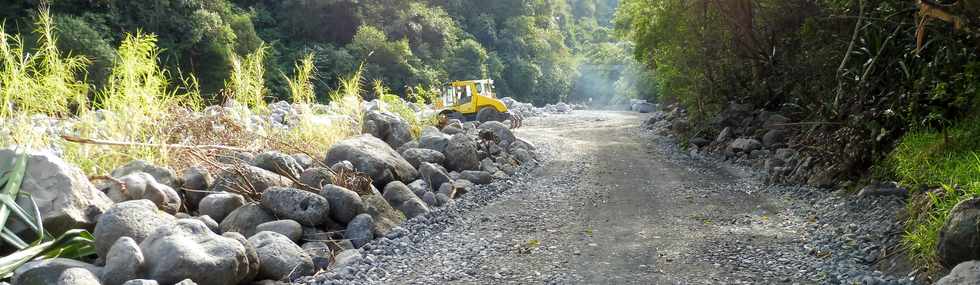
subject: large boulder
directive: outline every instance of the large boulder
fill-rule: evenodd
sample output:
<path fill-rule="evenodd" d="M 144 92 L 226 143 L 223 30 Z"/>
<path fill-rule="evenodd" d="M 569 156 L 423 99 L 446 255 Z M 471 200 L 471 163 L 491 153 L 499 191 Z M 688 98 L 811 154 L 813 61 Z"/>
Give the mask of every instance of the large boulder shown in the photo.
<path fill-rule="evenodd" d="M 362 133 L 366 134 L 370 134 L 384 141 L 393 148 L 397 148 L 412 140 L 411 128 L 407 122 L 397 115 L 385 112 L 370 111 L 364 114 L 362 129 Z"/>
<path fill-rule="evenodd" d="M 173 224 L 176 219 L 172 216 L 158 210 L 155 204 L 148 200 L 132 200 L 113 205 L 105 214 L 101 215 L 96 226 L 93 234 L 95 238 L 96 253 L 102 257 L 106 257 L 109 250 L 116 242 L 120 237 L 130 237 L 137 243 L 141 242 L 145 239 L 159 227 Z"/>
<path fill-rule="evenodd" d="M 245 247 L 239 241 L 216 234 L 207 228 L 205 224 L 197 220 L 189 219 L 183 219 L 170 226 L 160 227 L 142 242 L 140 246 L 145 258 L 146 277 L 164 284 L 172 284 L 188 279 L 200 284 L 232 285 L 241 283 L 249 273 L 250 266 Z"/>
<path fill-rule="evenodd" d="M 362 214 L 355 217 L 348 225 L 344 233 L 344 238 L 351 241 L 355 248 L 359 248 L 368 242 L 374 239 L 374 234 L 373 229 L 374 225 L 374 221 L 371 215 L 366 214 Z"/>
<path fill-rule="evenodd" d="M 444 183 L 451 182 L 451 178 L 444 169 L 437 165 L 429 163 L 422 163 L 419 170 L 422 177 L 426 184 L 430 186 L 432 191 L 437 191 L 440 186 Z"/>
<path fill-rule="evenodd" d="M 97 190 L 94 186 L 78 168 L 70 165 L 55 155 L 49 152 L 35 152 L 27 155 L 25 174 L 22 181 L 20 191 L 29 194 L 37 204 L 45 229 L 55 235 L 59 235 L 71 229 L 82 228 L 91 228 L 95 223 L 98 216 L 104 212 L 112 205 L 112 201 L 103 193 Z M 18 154 L 9 149 L 1 149 L 0 154 L 0 169 L 9 169 Z M 8 225 L 9 229 L 16 233 L 25 233 L 29 231 L 28 227 L 17 219 L 12 219 Z M 31 209 L 30 199 L 17 199 L 24 209 Z"/>
<path fill-rule="evenodd" d="M 129 237 L 120 237 L 110 249 L 106 258 L 106 263 L 102 275 L 102 282 L 106 285 L 120 285 L 131 279 L 136 279 L 142 277 L 145 264 L 145 258 L 137 242 Z"/>
<path fill-rule="evenodd" d="M 268 189 L 262 193 L 261 205 L 279 217 L 294 220 L 304 225 L 311 226 L 318 226 L 326 223 L 330 212 L 330 204 L 326 198 L 315 193 L 294 188 L 274 187 Z"/>
<path fill-rule="evenodd" d="M 445 134 L 435 127 L 430 126 L 424 128 L 419 138 L 419 148 L 429 149 L 445 153 L 445 150 L 449 143 L 451 136 Z"/>
<path fill-rule="evenodd" d="M 259 205 L 255 204 L 249 204 L 238 208 L 231 212 L 219 225 L 222 233 L 235 232 L 239 233 L 246 237 L 250 237 L 256 233 L 256 227 L 263 223 L 276 220 L 274 216 Z"/>
<path fill-rule="evenodd" d="M 469 136 L 464 134 L 455 134 L 450 140 L 445 150 L 446 160 L 446 165 L 449 170 L 459 171 L 468 170 L 478 170 L 480 166 L 480 158 L 478 152 L 477 142 Z"/>
<path fill-rule="evenodd" d="M 89 271 L 96 276 L 101 275 L 102 269 L 95 266 L 84 262 L 71 259 L 63 258 L 54 258 L 52 259 L 45 259 L 27 262 L 16 269 L 11 280 L 12 284 L 21 285 L 46 285 L 57 284 L 58 280 L 65 271 L 74 268 L 80 268 Z"/>
<path fill-rule="evenodd" d="M 441 152 L 429 149 L 417 148 L 406 149 L 401 155 L 415 168 L 419 168 L 421 163 L 425 162 L 427 163 L 442 164 L 445 160 L 445 155 Z"/>
<path fill-rule="evenodd" d="M 980 260 L 980 198 L 973 198 L 959 203 L 951 210 L 939 234 L 937 251 L 940 263 L 949 268 L 966 261 L 975 260 Z"/>
<path fill-rule="evenodd" d="M 255 157 L 255 166 L 283 176 L 289 177 L 298 178 L 304 169 L 292 156 L 275 151 L 268 151 L 260 154 Z"/>
<path fill-rule="evenodd" d="M 134 172 L 117 179 L 121 183 L 112 183 L 106 194 L 115 202 L 120 202 L 144 199 L 152 201 L 160 209 L 171 214 L 175 214 L 180 208 L 182 204 L 181 199 L 177 191 L 167 185 L 157 182 L 153 176 L 147 173 L 141 172 Z"/>
<path fill-rule="evenodd" d="M 178 189 L 182 186 L 182 182 L 176 175 L 174 171 L 166 167 L 157 166 L 153 165 L 146 161 L 142 160 L 134 160 L 120 168 L 116 169 L 111 172 L 111 177 L 122 177 L 134 173 L 141 172 L 149 174 L 158 182 L 171 187 L 171 188 Z"/>
<path fill-rule="evenodd" d="M 950 285 L 973 284 L 980 284 L 980 261 L 974 260 L 961 263 L 955 266 L 948 275 L 940 279 L 935 285 Z"/>
<path fill-rule="evenodd" d="M 478 128 L 479 130 L 484 131 L 490 131 L 498 138 L 502 145 L 508 146 L 517 140 L 516 136 L 513 133 L 510 128 L 501 122 L 495 121 L 489 121 L 481 124 Z"/>
<path fill-rule="evenodd" d="M 203 198 L 198 206 L 200 214 L 209 216 L 217 222 L 221 222 L 231 213 L 235 210 L 245 205 L 246 201 L 244 197 L 240 195 L 232 193 L 214 193 Z"/>
<path fill-rule="evenodd" d="M 291 241 L 288 237 L 274 232 L 264 231 L 257 234 L 247 240 L 255 246 L 260 262 L 259 279 L 288 280 L 303 276 L 313 275 L 314 267 L 312 257 L 305 252 L 302 248 Z"/>
<path fill-rule="evenodd" d="M 395 181 L 388 184 L 384 189 L 383 196 L 388 203 L 403 213 L 409 218 L 413 218 L 417 216 L 423 215 L 429 212 L 429 208 L 427 206 L 419 197 L 415 195 L 410 188 L 400 181 Z"/>
<path fill-rule="evenodd" d="M 416 179 L 418 173 L 414 167 L 386 143 L 371 135 L 362 135 L 338 142 L 329 150 L 326 156 L 326 162 L 331 165 L 344 161 L 350 161 L 356 170 L 368 174 L 373 180 L 375 186 L 382 187 L 388 183 L 396 180 L 406 182 L 410 182 Z"/>
<path fill-rule="evenodd" d="M 364 203 L 360 196 L 354 191 L 338 186 L 332 184 L 324 186 L 321 193 L 328 201 L 330 205 L 330 218 L 342 224 L 348 224 L 354 217 L 367 211 Z"/>
<path fill-rule="evenodd" d="M 294 182 L 286 177 L 258 167 L 238 164 L 240 165 L 230 166 L 224 169 L 219 173 L 211 190 L 215 192 L 247 193 L 252 192 L 260 193 L 271 187 L 291 187 Z"/>

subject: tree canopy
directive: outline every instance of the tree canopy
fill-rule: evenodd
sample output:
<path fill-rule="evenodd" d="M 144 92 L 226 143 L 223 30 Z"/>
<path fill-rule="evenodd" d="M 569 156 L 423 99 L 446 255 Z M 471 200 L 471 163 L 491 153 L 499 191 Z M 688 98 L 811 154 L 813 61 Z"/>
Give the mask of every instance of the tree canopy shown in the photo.
<path fill-rule="evenodd" d="M 296 61 L 312 52 L 317 72 L 314 80 L 318 95 L 336 87 L 338 77 L 352 72 L 363 62 L 367 80 L 380 80 L 400 95 L 410 86 L 435 86 L 449 81 L 488 77 L 496 80 L 499 94 L 537 103 L 554 102 L 568 97 L 577 86 L 580 66 L 594 50 L 614 41 L 611 21 L 619 0 L 510 0 L 490 1 L 468 0 L 133 0 L 98 1 L 61 0 L 50 4 L 65 49 L 92 59 L 89 73 L 93 84 L 101 84 L 114 58 L 110 47 L 118 45 L 124 34 L 139 31 L 155 34 L 163 51 L 163 61 L 170 71 L 193 75 L 200 83 L 202 93 L 216 99 L 229 75 L 233 58 L 253 52 L 264 44 L 270 47 L 265 62 L 270 67 L 266 79 L 270 93 L 277 98 L 286 98 L 287 88 L 282 74 L 290 74 Z M 15 28 L 30 27 L 32 11 L 38 8 L 37 1 L 8 0 L 0 16 Z M 610 88 L 620 78 L 611 78 Z"/>

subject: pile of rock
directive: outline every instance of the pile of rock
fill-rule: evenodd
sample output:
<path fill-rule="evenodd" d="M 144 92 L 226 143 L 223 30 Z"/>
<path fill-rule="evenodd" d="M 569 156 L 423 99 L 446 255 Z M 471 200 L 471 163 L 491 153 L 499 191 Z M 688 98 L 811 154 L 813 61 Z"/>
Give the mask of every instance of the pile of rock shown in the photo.
<path fill-rule="evenodd" d="M 749 104 L 739 104 L 733 103 L 711 120 L 707 129 L 694 134 L 691 130 L 686 111 L 681 107 L 674 105 L 669 106 L 664 110 L 655 111 L 652 117 L 643 124 L 645 128 L 657 131 L 690 136 L 688 147 L 692 154 L 707 153 L 715 153 L 728 160 L 765 169 L 768 175 L 768 181 L 772 183 L 805 184 L 817 187 L 831 187 L 835 182 L 834 171 L 825 167 L 815 158 L 804 154 L 789 146 L 789 140 L 796 129 L 789 128 L 791 120 L 781 114 L 756 108 Z"/>
<path fill-rule="evenodd" d="M 363 134 L 336 143 L 321 159 L 302 154 L 286 154 L 272 151 L 256 154 L 234 153 L 220 159 L 218 167 L 192 167 L 179 172 L 137 160 L 112 172 L 112 178 L 94 185 L 80 171 L 49 152 L 30 153 L 23 190 L 36 200 L 45 225 L 55 235 L 77 227 L 94 231 L 97 259 L 89 263 L 60 258 L 28 262 L 16 270 L 12 284 L 238 284 L 261 280 L 286 281 L 343 265 L 359 255 L 358 248 L 389 233 L 405 220 L 425 215 L 436 207 L 445 207 L 477 186 L 513 175 L 523 165 L 537 163 L 533 145 L 520 139 L 500 122 L 452 122 L 442 129 L 427 126 L 418 139 L 412 137 L 407 123 L 396 115 L 371 110 L 363 116 Z M 0 160 L 11 159 L 15 154 L 10 150 L 0 150 Z M 10 225 L 24 236 L 30 234 L 23 225 Z M 371 181 L 361 185 L 350 181 Z"/>
<path fill-rule="evenodd" d="M 588 108 L 585 105 L 575 104 L 570 104 L 562 102 L 554 104 L 548 104 L 541 108 L 535 107 L 530 103 L 522 103 L 510 97 L 505 97 L 500 100 L 507 106 L 511 113 L 519 115 L 525 118 L 533 117 L 546 116 L 550 114 L 565 114 L 575 110 L 583 110 Z"/>

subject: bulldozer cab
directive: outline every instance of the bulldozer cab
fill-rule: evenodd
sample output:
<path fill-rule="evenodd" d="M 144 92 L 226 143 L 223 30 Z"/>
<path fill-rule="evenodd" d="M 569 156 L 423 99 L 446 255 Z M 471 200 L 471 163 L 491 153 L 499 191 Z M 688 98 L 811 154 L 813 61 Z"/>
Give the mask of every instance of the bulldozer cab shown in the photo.
<path fill-rule="evenodd" d="M 487 79 L 479 80 L 458 81 L 452 82 L 443 87 L 441 99 L 437 104 L 437 108 L 451 108 L 463 113 L 474 113 L 478 111 L 478 108 L 490 103 L 492 101 L 496 100 L 496 96 L 494 93 L 493 80 Z"/>
<path fill-rule="evenodd" d="M 496 96 L 492 79 L 483 79 L 480 80 L 454 81 L 444 86 L 441 90 L 440 100 L 435 101 L 436 108 L 440 110 L 441 116 L 448 118 L 455 118 L 464 121 L 478 121 L 482 122 L 491 121 L 502 121 L 511 120 L 513 126 L 519 126 L 520 118 L 515 118 L 509 113 L 506 105 L 501 101 Z"/>

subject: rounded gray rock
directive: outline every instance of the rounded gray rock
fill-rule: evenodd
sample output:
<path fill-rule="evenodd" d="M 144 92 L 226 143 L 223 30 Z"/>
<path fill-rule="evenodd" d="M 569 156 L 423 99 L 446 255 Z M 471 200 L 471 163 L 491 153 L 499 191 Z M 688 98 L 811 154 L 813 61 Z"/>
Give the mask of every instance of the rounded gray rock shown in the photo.
<path fill-rule="evenodd" d="M 401 153 L 405 160 L 409 162 L 413 167 L 418 168 L 422 162 L 425 162 L 437 164 L 442 164 L 445 160 L 445 155 L 438 151 L 430 149 L 418 148 L 407 149 Z"/>
<path fill-rule="evenodd" d="M 947 276 L 940 279 L 935 285 L 946 285 L 969 284 L 980 284 L 980 261 L 973 260 L 961 263 L 954 267 Z"/>
<path fill-rule="evenodd" d="M 516 137 L 508 126 L 500 122 L 496 121 L 489 121 L 481 124 L 477 129 L 490 131 L 505 145 L 510 145 L 511 143 L 516 141 Z"/>
<path fill-rule="evenodd" d="M 141 242 L 155 230 L 159 227 L 172 224 L 177 220 L 175 218 L 158 210 L 155 204 L 148 200 L 135 200 L 118 203 L 114 205 L 104 214 L 100 217 L 93 234 L 95 238 L 96 252 L 99 256 L 106 257 L 111 246 L 115 244 L 116 240 L 125 236 L 130 237 L 138 243 Z"/>
<path fill-rule="evenodd" d="M 330 205 L 330 216 L 333 220 L 342 224 L 348 224 L 355 216 L 366 212 L 366 208 L 362 199 L 356 192 L 333 184 L 324 186 L 321 193 L 328 201 Z"/>
<path fill-rule="evenodd" d="M 492 174 L 488 172 L 484 171 L 477 171 L 467 170 L 460 173 L 460 179 L 467 180 L 471 182 L 479 185 L 488 184 L 492 182 Z"/>
<path fill-rule="evenodd" d="M 326 163 L 331 164 L 343 161 L 350 161 L 353 165 L 355 170 L 366 173 L 373 179 L 375 186 L 382 187 L 391 181 L 414 181 L 418 176 L 418 172 L 412 165 L 386 143 L 371 135 L 367 134 L 343 140 L 333 145 L 326 155 Z"/>
<path fill-rule="evenodd" d="M 200 201 L 198 208 L 200 214 L 209 216 L 217 222 L 221 222 L 233 211 L 245 205 L 246 201 L 244 197 L 238 194 L 230 193 L 224 192 L 226 193 L 216 193 L 208 195 L 202 199 Z"/>
<path fill-rule="evenodd" d="M 255 157 L 255 163 L 254 165 L 261 168 L 283 176 L 298 178 L 303 171 L 302 166 L 291 156 L 275 151 L 268 151 L 260 154 Z"/>
<path fill-rule="evenodd" d="M 237 209 L 231 212 L 219 225 L 222 233 L 235 232 L 242 234 L 244 236 L 250 236 L 256 233 L 255 227 L 263 223 L 276 220 L 274 216 L 259 205 L 255 204 L 248 204 Z"/>
<path fill-rule="evenodd" d="M 67 270 L 73 268 L 81 268 L 89 271 L 96 276 L 101 275 L 101 269 L 93 265 L 83 262 L 71 259 L 63 258 L 37 260 L 28 262 L 15 269 L 10 283 L 20 285 L 44 285 L 57 284 L 60 276 Z"/>
<path fill-rule="evenodd" d="M 242 282 L 248 274 L 249 267 L 246 249 L 239 241 L 218 235 L 210 230 L 201 221 L 190 219 L 183 219 L 170 226 L 162 226 L 155 231 L 140 244 L 140 248 L 144 254 L 146 275 L 148 279 L 152 279 L 164 284 L 172 284 L 188 279 L 204 284 L 227 285 L 233 285 Z"/>
<path fill-rule="evenodd" d="M 474 139 L 467 135 L 463 134 L 457 134 L 452 136 L 445 150 L 446 162 L 447 169 L 458 171 L 467 170 L 478 170 L 480 166 L 480 160 L 478 152 L 477 143 Z"/>
<path fill-rule="evenodd" d="M 433 207 L 437 206 L 438 202 L 437 203 L 436 195 L 434 192 L 428 191 L 427 193 L 426 191 L 422 198 L 422 201 L 426 203 L 428 206 Z"/>
<path fill-rule="evenodd" d="M 948 268 L 955 266 L 963 262 L 980 259 L 980 227 L 976 226 L 980 224 L 980 198 L 975 198 L 960 202 L 951 210 L 939 234 L 937 252 L 940 262 Z"/>
<path fill-rule="evenodd" d="M 118 239 L 115 244 L 111 247 L 106 258 L 106 263 L 102 275 L 102 282 L 106 285 L 119 285 L 124 283 L 129 280 L 142 277 L 145 260 L 143 253 L 136 241 L 129 237 L 124 236 Z"/>
<path fill-rule="evenodd" d="M 368 242 L 374 239 L 373 226 L 374 228 L 374 221 L 371 215 L 367 214 L 360 214 L 353 219 L 348 225 L 344 233 L 345 239 L 350 240 L 355 248 L 359 248 Z"/>
<path fill-rule="evenodd" d="M 431 191 L 437 191 L 442 184 L 450 182 L 452 180 L 449 175 L 442 168 L 437 165 L 429 163 L 421 163 L 419 170 L 422 177 L 426 184 L 432 187 Z"/>
<path fill-rule="evenodd" d="M 301 224 L 293 220 L 288 220 L 284 220 L 272 221 L 261 224 L 256 227 L 257 232 L 269 231 L 278 233 L 283 235 L 287 237 L 291 240 L 295 242 L 299 241 L 303 234 L 303 228 Z"/>
<path fill-rule="evenodd" d="M 221 233 L 220 226 L 217 222 L 209 216 L 207 215 L 202 215 L 200 216 L 192 217 L 192 219 L 198 220 L 205 224 L 211 231 L 217 233 Z"/>
<path fill-rule="evenodd" d="M 99 278 L 90 271 L 82 268 L 69 268 L 61 273 L 61 274 L 58 278 L 57 285 L 101 285 Z"/>
<path fill-rule="evenodd" d="M 248 240 L 255 246 L 261 264 L 258 277 L 261 279 L 286 280 L 290 280 L 298 277 L 312 275 L 314 272 L 314 267 L 312 259 L 303 249 L 294 243 L 287 237 L 277 233 L 265 231 L 257 234 Z"/>
<path fill-rule="evenodd" d="M 273 187 L 262 193 L 262 206 L 274 214 L 280 217 L 294 220 L 304 225 L 313 226 L 318 226 L 324 224 L 328 218 L 330 213 L 330 205 L 327 199 L 315 193 L 310 192 L 293 188 L 277 187 Z"/>
<path fill-rule="evenodd" d="M 133 172 L 118 179 L 122 184 L 112 183 L 106 194 L 115 202 L 122 202 L 126 201 L 144 199 L 152 201 L 157 207 L 166 212 L 173 214 L 177 212 L 182 204 L 178 193 L 171 187 L 162 183 L 157 182 L 155 178 L 148 173 L 140 172 Z"/>
<path fill-rule="evenodd" d="M 384 189 L 383 196 L 390 205 L 404 213 L 409 218 L 413 218 L 417 216 L 424 215 L 430 211 L 426 204 L 417 196 L 403 183 L 399 181 L 395 181 L 388 184 Z"/>
<path fill-rule="evenodd" d="M 199 166 L 193 166 L 184 170 L 182 173 L 183 186 L 182 187 L 187 204 L 191 207 L 195 207 L 199 205 L 201 200 L 210 193 L 206 192 L 201 192 L 210 189 L 214 182 L 214 178 L 206 168 Z"/>
<path fill-rule="evenodd" d="M 310 242 L 304 243 L 301 247 L 312 257 L 316 270 L 321 270 L 328 269 L 333 256 L 331 248 L 325 242 L 317 241 Z"/>
<path fill-rule="evenodd" d="M 318 189 L 326 185 L 333 183 L 334 177 L 334 171 L 328 168 L 318 167 L 314 167 L 305 170 L 300 176 L 299 180 L 302 183 L 313 188 L 317 188 Z"/>
<path fill-rule="evenodd" d="M 255 279 L 259 272 L 260 262 L 257 252 L 255 248 L 244 236 L 239 233 L 235 232 L 228 232 L 221 235 L 223 236 L 237 241 L 245 247 L 246 257 L 247 261 L 247 272 L 244 279 L 242 279 L 246 281 Z"/>

